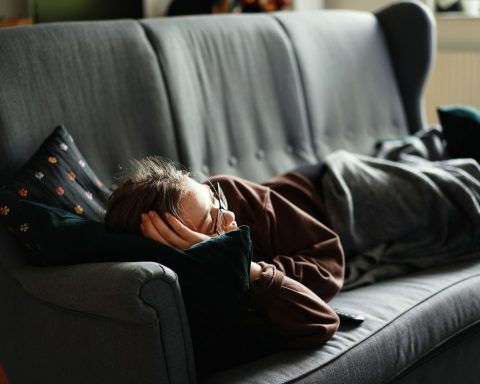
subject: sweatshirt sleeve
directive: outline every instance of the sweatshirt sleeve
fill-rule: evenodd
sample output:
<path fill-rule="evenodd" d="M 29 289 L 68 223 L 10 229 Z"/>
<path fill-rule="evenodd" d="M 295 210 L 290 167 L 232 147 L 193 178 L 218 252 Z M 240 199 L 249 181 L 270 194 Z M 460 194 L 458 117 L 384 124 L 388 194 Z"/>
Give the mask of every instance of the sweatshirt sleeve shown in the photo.
<path fill-rule="evenodd" d="M 343 249 L 338 235 L 325 225 L 328 221 L 323 201 L 317 189 L 308 178 L 297 172 L 293 171 L 273 178 L 262 184 L 271 189 L 270 202 L 267 206 L 272 236 L 271 241 L 273 245 L 275 257 L 270 261 L 288 276 L 305 285 L 326 301 L 328 301 L 342 288 L 344 276 L 344 258 Z"/>
<path fill-rule="evenodd" d="M 273 256 L 270 262 L 288 277 L 303 284 L 327 302 L 336 295 L 342 287 L 344 276 L 344 258 L 343 249 L 338 235 L 323 224 L 314 218 L 295 206 L 278 194 L 272 193 L 270 197 L 270 205 L 266 210 L 269 220 L 272 251 Z M 283 216 L 289 218 L 282 220 Z"/>
<path fill-rule="evenodd" d="M 339 327 L 339 318 L 320 297 L 303 285 L 286 276 L 273 265 L 263 262 L 259 262 L 262 269 L 260 277 L 251 283 L 251 296 L 252 304 L 259 316 L 272 325 L 275 331 L 283 337 L 288 348 L 301 348 L 317 346 L 322 344 L 332 337 Z"/>
<path fill-rule="evenodd" d="M 275 265 L 276 269 L 288 277 L 304 285 L 325 301 L 329 301 L 342 287 L 344 275 L 344 254 L 338 235 L 321 222 L 320 210 L 315 211 L 320 215 L 315 214 L 314 206 L 320 207 L 321 199 L 307 180 L 291 173 L 281 176 L 261 185 L 230 176 L 220 176 L 211 180 L 220 182 L 228 201 L 229 207 L 235 214 L 238 225 L 249 225 L 254 246 L 254 261 L 263 261 Z"/>

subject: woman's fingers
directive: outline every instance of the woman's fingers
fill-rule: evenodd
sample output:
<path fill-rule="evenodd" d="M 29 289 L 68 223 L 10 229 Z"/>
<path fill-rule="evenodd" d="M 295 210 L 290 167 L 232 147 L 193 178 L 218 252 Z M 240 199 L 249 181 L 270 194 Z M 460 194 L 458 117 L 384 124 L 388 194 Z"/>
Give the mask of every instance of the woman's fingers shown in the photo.
<path fill-rule="evenodd" d="M 193 245 L 210 238 L 210 236 L 191 230 L 175 217 L 169 213 L 165 213 L 168 224 L 154 211 L 151 211 L 147 214 L 143 214 L 142 217 L 141 231 L 144 236 L 161 243 L 182 250 L 188 248 Z"/>
<path fill-rule="evenodd" d="M 140 228 L 143 236 L 144 236 L 160 243 L 171 246 L 154 225 L 150 218 L 147 214 L 142 214 L 142 223 L 140 224 Z"/>
<path fill-rule="evenodd" d="M 190 246 L 199 242 L 210 238 L 209 236 L 192 230 L 185 225 L 179 220 L 174 216 L 166 212 L 166 218 L 169 224 L 180 237 L 190 245 Z"/>
<path fill-rule="evenodd" d="M 148 229 L 155 238 L 159 238 L 165 239 L 163 243 L 175 248 L 180 249 L 184 249 L 189 247 L 190 243 L 184 239 L 167 225 L 163 219 L 154 211 L 150 211 L 146 216 L 146 220 L 144 224 L 148 225 Z"/>
<path fill-rule="evenodd" d="M 165 230 L 161 230 L 161 225 L 159 225 L 158 220 L 153 221 L 149 214 L 143 214 L 142 217 L 141 231 L 144 236 L 168 246 L 175 247 L 169 240 Z M 166 226 L 165 224 L 165 228 L 169 228 Z M 162 219 L 158 218 L 160 220 Z"/>

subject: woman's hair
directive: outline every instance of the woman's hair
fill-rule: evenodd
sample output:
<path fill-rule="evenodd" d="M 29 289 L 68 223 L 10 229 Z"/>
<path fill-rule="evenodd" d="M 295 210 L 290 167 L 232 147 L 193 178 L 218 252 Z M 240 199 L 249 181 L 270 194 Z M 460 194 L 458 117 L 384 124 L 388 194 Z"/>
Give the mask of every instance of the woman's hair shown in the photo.
<path fill-rule="evenodd" d="M 153 210 L 163 217 L 164 212 L 168 212 L 177 217 L 179 216 L 179 201 L 185 191 L 185 178 L 191 176 L 188 172 L 180 168 L 173 162 L 154 156 L 149 156 L 142 159 L 131 161 L 131 167 L 118 178 L 117 187 L 108 199 L 105 220 L 106 227 L 110 230 L 140 234 L 141 214 Z"/>

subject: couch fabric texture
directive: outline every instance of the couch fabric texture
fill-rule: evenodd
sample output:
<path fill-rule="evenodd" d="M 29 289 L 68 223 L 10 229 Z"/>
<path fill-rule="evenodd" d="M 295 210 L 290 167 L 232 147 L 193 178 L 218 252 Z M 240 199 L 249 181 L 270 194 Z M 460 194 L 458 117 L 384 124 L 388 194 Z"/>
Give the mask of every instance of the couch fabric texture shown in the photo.
<path fill-rule="evenodd" d="M 206 176 L 224 172 L 259 181 L 299 165 L 315 163 L 337 148 L 368 155 L 377 140 L 412 133 L 425 126 L 421 95 L 433 60 L 436 27 L 431 13 L 418 2 L 403 2 L 373 13 L 349 11 L 182 17 L 168 19 L 57 23 L 0 30 L 0 182 L 6 185 L 59 123 L 68 127 L 86 160 L 104 181 L 108 179 L 130 159 L 150 154 L 167 156 Z M 157 262 L 110 262 L 52 267 L 28 266 L 23 249 L 6 231 L 0 231 L 0 341 L 0 361 L 11 383 L 196 383 L 197 379 L 187 318 L 176 274 Z M 470 261 L 418 272 L 339 294 L 332 305 L 364 311 L 367 320 L 359 327 L 344 327 L 321 348 L 279 353 L 202 379 L 208 383 L 367 383 L 466 382 L 480 375 L 475 352 L 479 347 L 480 304 L 475 298 L 480 286 L 480 262 Z"/>

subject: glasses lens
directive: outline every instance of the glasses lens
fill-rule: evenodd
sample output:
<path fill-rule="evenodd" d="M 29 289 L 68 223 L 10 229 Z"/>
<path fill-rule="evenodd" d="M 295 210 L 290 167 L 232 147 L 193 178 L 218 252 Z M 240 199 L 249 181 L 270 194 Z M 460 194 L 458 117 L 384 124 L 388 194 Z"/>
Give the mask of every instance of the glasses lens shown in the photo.
<path fill-rule="evenodd" d="M 218 209 L 217 214 L 217 220 L 215 232 L 219 235 L 224 234 L 225 232 L 225 228 L 226 224 L 223 210 L 222 209 Z"/>
<path fill-rule="evenodd" d="M 217 184 L 211 186 L 214 193 L 214 195 L 218 202 L 219 206 L 218 206 L 216 222 L 215 231 L 218 235 L 225 233 L 225 227 L 226 223 L 224 215 L 224 210 L 228 210 L 228 204 L 225 196 L 221 188 L 219 183 L 215 183 Z"/>
<path fill-rule="evenodd" d="M 220 209 L 226 210 L 228 209 L 228 205 L 227 200 L 223 191 L 221 188 L 219 183 L 216 183 L 215 188 L 216 192 L 216 196 L 218 200 L 220 205 Z"/>

